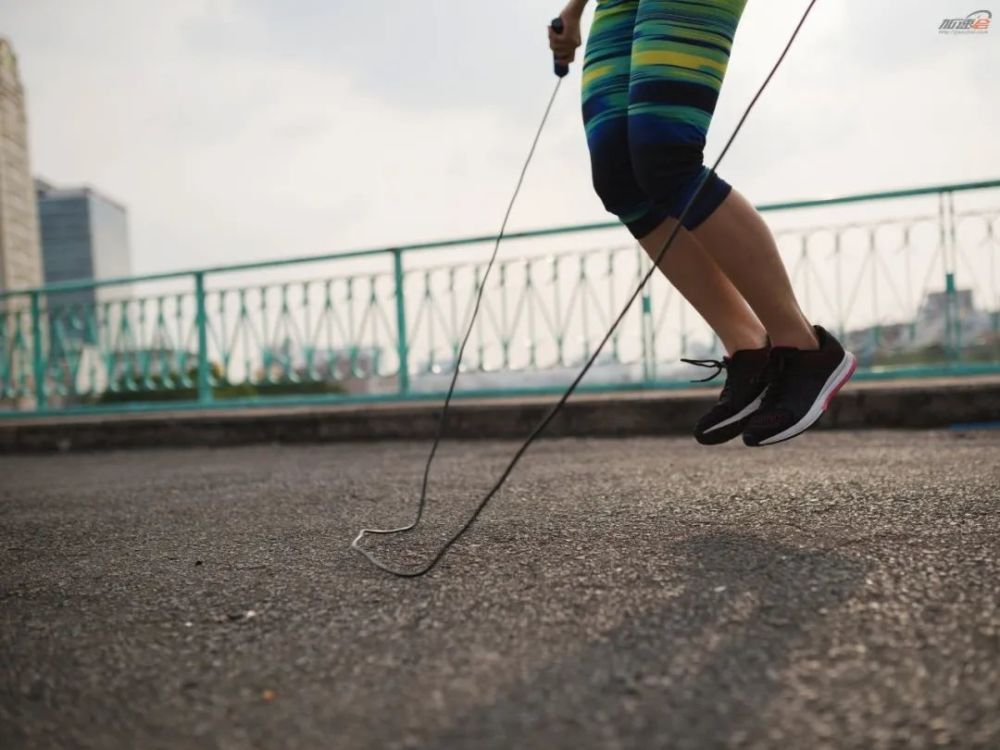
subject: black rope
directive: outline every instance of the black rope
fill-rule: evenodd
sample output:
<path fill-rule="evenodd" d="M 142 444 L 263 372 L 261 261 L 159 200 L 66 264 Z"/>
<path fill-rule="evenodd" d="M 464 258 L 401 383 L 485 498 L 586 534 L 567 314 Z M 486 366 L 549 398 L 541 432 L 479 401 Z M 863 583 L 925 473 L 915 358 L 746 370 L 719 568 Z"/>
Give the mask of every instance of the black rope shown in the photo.
<path fill-rule="evenodd" d="M 654 261 L 586 363 L 563 394 L 524 441 L 491 489 L 481 500 L 464 524 L 446 541 L 432 558 L 423 566 L 410 570 L 395 568 L 381 562 L 359 544 L 367 534 L 390 535 L 414 530 L 421 520 L 426 506 L 426 496 L 430 469 L 444 430 L 464 351 L 470 337 L 484 291 L 486 278 L 492 268 L 512 210 L 562 81 L 558 80 L 551 96 L 519 177 L 495 243 L 492 255 L 480 282 L 471 320 L 461 345 L 435 437 L 425 469 L 417 511 L 412 523 L 395 529 L 361 529 L 351 544 L 351 548 L 361 553 L 377 568 L 398 577 L 409 578 L 420 577 L 433 569 L 448 551 L 474 523 L 504 483 L 524 454 L 562 409 L 592 366 L 606 344 L 660 264 L 679 232 L 683 222 L 707 181 L 723 160 L 752 110 L 783 62 L 817 0 L 811 0 L 773 67 L 745 110 L 712 167 L 704 174 L 697 187 L 678 217 L 674 227 Z"/>

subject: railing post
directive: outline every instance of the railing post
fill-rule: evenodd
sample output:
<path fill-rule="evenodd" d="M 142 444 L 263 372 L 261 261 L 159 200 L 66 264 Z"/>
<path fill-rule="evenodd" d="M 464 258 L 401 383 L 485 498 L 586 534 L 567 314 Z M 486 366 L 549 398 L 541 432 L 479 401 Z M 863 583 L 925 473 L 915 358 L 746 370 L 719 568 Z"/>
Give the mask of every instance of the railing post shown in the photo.
<path fill-rule="evenodd" d="M 945 351 L 948 364 L 955 364 L 960 358 L 959 330 L 961 324 L 958 314 L 956 277 L 955 279 L 957 251 L 955 245 L 956 240 L 954 224 L 954 206 L 951 192 L 944 192 L 941 196 L 942 230 L 943 249 L 942 264 L 945 276 Z"/>
<path fill-rule="evenodd" d="M 648 284 L 641 291 L 640 300 L 641 305 L 639 318 L 640 324 L 640 334 L 643 375 L 643 382 L 649 384 L 653 378 L 653 358 L 650 334 L 652 327 L 651 315 L 652 311 L 651 299 Z M 637 281 L 641 282 L 644 276 L 644 255 L 640 245 L 636 245 Z"/>
<path fill-rule="evenodd" d="M 398 390 L 401 396 L 409 393 L 409 366 L 408 357 L 409 353 L 406 323 L 403 262 L 401 249 L 392 249 L 393 261 L 397 333 L 397 349 L 399 362 L 398 381 Z"/>
<path fill-rule="evenodd" d="M 208 351 L 207 316 L 207 310 L 204 281 L 204 272 L 195 272 L 194 277 L 195 286 L 196 324 L 198 343 L 198 356 L 197 379 L 198 402 L 207 403 L 212 401 L 213 397 L 211 384 Z"/>
<path fill-rule="evenodd" d="M 956 283 L 956 277 L 958 269 L 958 251 L 956 227 L 957 220 L 954 202 L 954 193 L 950 191 L 947 194 L 948 205 L 951 258 L 950 271 L 950 292 L 949 305 L 951 310 L 952 330 L 952 340 L 953 356 L 956 361 L 962 360 L 962 317 L 960 308 Z"/>
<path fill-rule="evenodd" d="M 42 335 L 41 304 L 41 292 L 36 290 L 30 293 L 30 305 L 32 328 L 33 366 L 34 389 L 37 410 L 44 409 L 47 401 L 45 388 L 46 370 L 44 355 Z"/>

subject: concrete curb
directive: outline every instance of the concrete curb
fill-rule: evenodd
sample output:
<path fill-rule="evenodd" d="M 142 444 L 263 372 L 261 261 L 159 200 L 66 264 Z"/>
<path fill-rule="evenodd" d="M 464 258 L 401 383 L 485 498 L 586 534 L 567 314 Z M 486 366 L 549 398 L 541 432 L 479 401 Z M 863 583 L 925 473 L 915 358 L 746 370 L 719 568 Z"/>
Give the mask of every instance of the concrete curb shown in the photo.
<path fill-rule="evenodd" d="M 28 418 L 0 423 L 0 453 L 44 452 L 155 447 L 217 446 L 275 442 L 288 443 L 433 438 L 440 415 L 440 403 L 412 402 L 381 405 L 195 412 L 168 412 L 138 415 L 125 414 L 68 418 Z M 839 395 L 819 425 L 825 428 L 938 428 L 962 424 L 1000 421 L 1000 377 L 851 384 Z M 549 436 L 608 436 L 685 434 L 714 400 L 714 390 L 685 390 L 574 396 L 545 433 Z M 543 418 L 556 398 L 549 396 L 514 400 L 456 401 L 449 415 L 448 438 L 523 438 Z"/>

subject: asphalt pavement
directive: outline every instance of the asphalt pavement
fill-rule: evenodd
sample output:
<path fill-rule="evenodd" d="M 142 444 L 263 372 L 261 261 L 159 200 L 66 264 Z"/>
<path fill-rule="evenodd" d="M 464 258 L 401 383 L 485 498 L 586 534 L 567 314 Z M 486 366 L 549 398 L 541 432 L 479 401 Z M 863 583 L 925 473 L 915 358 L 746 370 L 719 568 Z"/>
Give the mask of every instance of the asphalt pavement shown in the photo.
<path fill-rule="evenodd" d="M 1000 430 L 965 432 L 819 432 L 770 449 L 702 448 L 685 438 L 561 439 L 537 443 L 483 518 L 428 577 L 412 580 L 388 578 L 347 548 L 360 525 L 400 525 L 412 514 L 428 444 L 409 442 L 150 450 L 0 457 L 0 748 L 796 748 L 1000 748 Z M 395 563 L 420 560 L 459 523 L 517 446 L 508 440 L 448 443 L 432 475 L 428 524 L 416 534 L 370 544 Z"/>

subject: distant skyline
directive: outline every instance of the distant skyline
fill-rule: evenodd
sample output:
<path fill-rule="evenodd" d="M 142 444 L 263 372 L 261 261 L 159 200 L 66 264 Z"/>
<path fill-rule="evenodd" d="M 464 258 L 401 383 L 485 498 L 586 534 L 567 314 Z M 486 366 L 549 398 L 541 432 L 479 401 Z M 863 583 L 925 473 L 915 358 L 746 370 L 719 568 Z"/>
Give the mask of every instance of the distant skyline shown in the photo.
<path fill-rule="evenodd" d="M 454 1 L 341 3 L 304 0 L 291 7 L 276 0 L 181 0 L 159 4 L 112 0 L 87 5 L 37 0 L 0 5 L 0 35 L 10 37 L 18 53 L 26 91 L 34 172 L 58 184 L 93 184 L 130 206 L 134 272 L 140 273 L 494 231 L 552 84 L 544 26 L 562 5 L 529 0 L 476 4 Z M 785 63 L 719 171 L 757 203 L 1000 177 L 1000 82 L 1000 27 L 976 36 L 938 34 L 942 18 L 964 16 L 977 8 L 954 0 L 874 1 L 839 3 L 821 0 Z M 609 219 L 591 189 L 579 109 L 578 63 L 566 81 L 512 222 L 519 228 Z M 715 154 L 806 6 L 805 0 L 750 1 L 740 31 L 708 148 Z"/>

